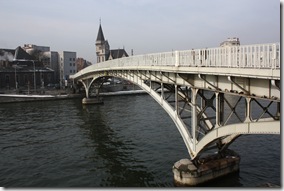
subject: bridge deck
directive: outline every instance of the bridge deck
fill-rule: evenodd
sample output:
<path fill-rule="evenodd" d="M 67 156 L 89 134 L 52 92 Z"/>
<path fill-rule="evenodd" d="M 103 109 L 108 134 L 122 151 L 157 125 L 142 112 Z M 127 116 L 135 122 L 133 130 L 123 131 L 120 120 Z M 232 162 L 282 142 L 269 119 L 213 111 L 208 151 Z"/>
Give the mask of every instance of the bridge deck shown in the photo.
<path fill-rule="evenodd" d="M 224 47 L 178 51 L 133 56 L 117 59 L 95 64 L 84 69 L 70 77 L 76 79 L 86 75 L 91 72 L 95 71 L 110 70 L 140 70 L 163 71 L 167 72 L 190 73 L 214 74 L 215 75 L 228 75 L 271 79 L 280 80 L 280 46 L 279 43 L 267 44 L 251 45 L 228 47 Z"/>
<path fill-rule="evenodd" d="M 70 78 L 83 83 L 88 98 L 91 86 L 96 80 L 106 76 L 111 76 L 123 78 L 136 84 L 142 88 L 156 100 L 170 116 L 176 125 L 188 149 L 189 154 L 193 160 L 196 157 L 204 150 L 209 148 L 213 145 L 218 145 L 218 149 L 222 151 L 241 134 L 264 133 L 280 133 L 280 47 L 278 42 L 271 44 L 249 45 L 243 46 L 225 47 L 180 51 L 142 55 L 127 57 L 108 61 L 92 65 L 80 71 Z M 254 117 L 253 104 L 258 107 L 259 116 Z M 224 105 L 226 105 L 229 113 L 225 115 Z M 237 120 L 230 124 L 233 115 Z M 165 96 L 165 89 L 170 95 Z M 233 96 L 231 100 L 225 97 Z M 155 91 L 160 88 L 160 92 Z M 206 110 L 211 109 L 211 113 Z M 157 83 L 158 87 L 153 86 Z M 242 99 L 246 101 L 241 102 Z"/>

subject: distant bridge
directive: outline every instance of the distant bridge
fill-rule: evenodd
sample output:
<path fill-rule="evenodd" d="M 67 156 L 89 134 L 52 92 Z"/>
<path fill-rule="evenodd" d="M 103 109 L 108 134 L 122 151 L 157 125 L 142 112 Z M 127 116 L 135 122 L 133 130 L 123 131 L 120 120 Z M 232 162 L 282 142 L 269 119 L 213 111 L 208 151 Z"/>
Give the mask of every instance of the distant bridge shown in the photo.
<path fill-rule="evenodd" d="M 172 119 L 176 125 L 185 143 L 191 158 L 196 159 L 205 150 L 213 148 L 217 148 L 219 152 L 224 151 L 236 138 L 242 134 L 280 134 L 280 47 L 279 43 L 248 45 L 187 50 L 132 56 L 108 61 L 92 65 L 80 71 L 71 77 L 75 81 L 79 81 L 84 85 L 87 98 L 93 84 L 99 81 L 106 77 L 112 76 L 122 78 L 131 81 L 143 89 L 156 100 Z"/>

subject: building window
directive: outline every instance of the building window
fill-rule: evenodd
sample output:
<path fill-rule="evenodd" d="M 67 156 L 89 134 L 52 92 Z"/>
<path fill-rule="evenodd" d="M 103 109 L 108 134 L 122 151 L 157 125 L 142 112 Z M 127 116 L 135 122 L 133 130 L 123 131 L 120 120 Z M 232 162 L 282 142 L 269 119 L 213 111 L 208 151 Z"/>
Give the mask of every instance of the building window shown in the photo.
<path fill-rule="evenodd" d="M 70 61 L 72 61 L 72 58 L 70 58 Z"/>
<path fill-rule="evenodd" d="M 75 61 L 75 58 L 73 58 L 73 61 Z"/>
<path fill-rule="evenodd" d="M 72 66 L 72 63 L 70 63 L 70 66 Z"/>
<path fill-rule="evenodd" d="M 70 70 L 70 74 L 72 74 L 72 70 Z"/>

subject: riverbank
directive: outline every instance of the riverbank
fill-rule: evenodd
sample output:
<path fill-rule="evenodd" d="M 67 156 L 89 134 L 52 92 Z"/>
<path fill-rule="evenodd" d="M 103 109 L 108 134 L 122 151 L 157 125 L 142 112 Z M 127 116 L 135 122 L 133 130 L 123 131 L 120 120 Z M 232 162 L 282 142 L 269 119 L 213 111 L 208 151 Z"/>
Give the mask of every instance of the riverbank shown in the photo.
<path fill-rule="evenodd" d="M 44 93 L 46 94 L 16 94 L 12 92 L 8 92 L 6 93 L 0 94 L 0 104 L 3 103 L 9 103 L 22 102 L 41 101 L 61 100 L 66 99 L 82 99 L 86 96 L 83 94 L 76 94 L 68 93 L 61 91 L 48 91 Z M 100 93 L 101 98 L 102 97 L 107 96 L 129 95 L 138 94 L 143 94 L 147 93 L 143 90 L 129 90 L 125 91 L 107 92 L 105 92 Z"/>
<path fill-rule="evenodd" d="M 71 99 L 80 98 L 83 96 L 80 94 L 74 94 L 56 95 L 32 95 L 14 94 L 0 94 L 0 103 L 9 103 L 22 102 L 39 101 L 47 101 L 54 100 Z"/>

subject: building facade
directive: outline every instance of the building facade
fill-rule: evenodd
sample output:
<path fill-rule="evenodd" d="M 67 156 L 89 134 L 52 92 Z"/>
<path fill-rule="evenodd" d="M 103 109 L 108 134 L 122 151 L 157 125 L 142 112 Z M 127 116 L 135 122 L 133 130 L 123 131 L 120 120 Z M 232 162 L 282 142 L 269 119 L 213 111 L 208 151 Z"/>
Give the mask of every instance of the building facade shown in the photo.
<path fill-rule="evenodd" d="M 50 51 L 50 47 L 46 46 L 40 46 L 32 44 L 23 44 L 25 45 L 21 48 L 24 49 L 27 53 L 31 54 L 31 52 L 35 51 L 33 50 L 38 50 L 42 52 L 45 52 Z"/>
<path fill-rule="evenodd" d="M 39 86 L 51 84 L 58 84 L 62 87 L 66 86 L 66 81 L 69 81 L 69 76 L 74 74 L 78 72 L 76 61 L 77 60 L 76 56 L 77 56 L 76 52 L 68 51 L 56 52 L 58 51 L 50 51 L 50 47 L 46 46 L 39 46 L 31 44 L 25 44 L 24 46 L 13 49 L 0 49 L 0 88 L 15 88 L 17 89 L 16 85 L 24 87 L 31 86 Z M 82 66 L 83 67 L 89 62 L 85 61 Z"/>
<path fill-rule="evenodd" d="M 227 38 L 227 40 L 222 42 L 221 44 L 220 42 L 220 47 L 224 47 L 235 46 L 240 46 L 240 42 L 239 38 L 233 37 L 235 38 Z"/>
<path fill-rule="evenodd" d="M 28 53 L 35 57 L 37 59 L 41 61 L 45 67 L 54 70 L 54 79 L 56 84 L 60 84 L 62 88 L 63 87 L 65 86 L 66 80 L 68 80 L 70 75 L 76 74 L 77 70 L 77 65 L 75 64 L 76 60 L 76 52 L 70 51 L 61 51 L 63 52 L 50 51 L 50 47 L 46 46 L 41 46 L 30 44 L 25 44 L 22 48 Z"/>
<path fill-rule="evenodd" d="M 24 46 L 22 46 L 22 49 L 26 51 L 26 52 L 34 57 L 34 59 L 39 61 L 42 62 L 42 63 L 44 67 L 52 69 L 54 72 L 54 79 L 55 83 L 59 83 L 60 82 L 59 65 L 59 56 L 58 52 L 54 51 L 50 51 L 50 47 L 46 46 L 40 46 L 32 44 L 24 44 Z"/>
<path fill-rule="evenodd" d="M 110 46 L 107 40 L 105 40 L 102 28 L 100 24 L 97 36 L 96 43 L 95 42 L 96 47 L 97 63 L 102 62 L 109 60 L 125 57 L 128 57 L 128 55 L 124 48 L 122 49 L 115 49 L 111 50 L 110 47 Z"/>
<path fill-rule="evenodd" d="M 91 65 L 91 63 L 82 58 L 77 58 L 76 60 L 77 72 L 78 72 L 84 68 Z"/>
<path fill-rule="evenodd" d="M 54 71 L 50 68 L 46 68 L 40 61 L 36 61 L 33 56 L 24 51 L 20 46 L 15 49 L 0 49 L 0 89 L 4 90 L 11 89 L 22 89 L 20 90 L 36 89 L 45 85 L 49 83 L 54 83 Z"/>
<path fill-rule="evenodd" d="M 76 52 L 64 51 L 63 51 L 59 53 L 59 67 L 60 83 L 62 87 L 65 86 L 66 80 L 69 80 L 69 76 L 74 74 L 77 73 L 76 56 Z"/>

